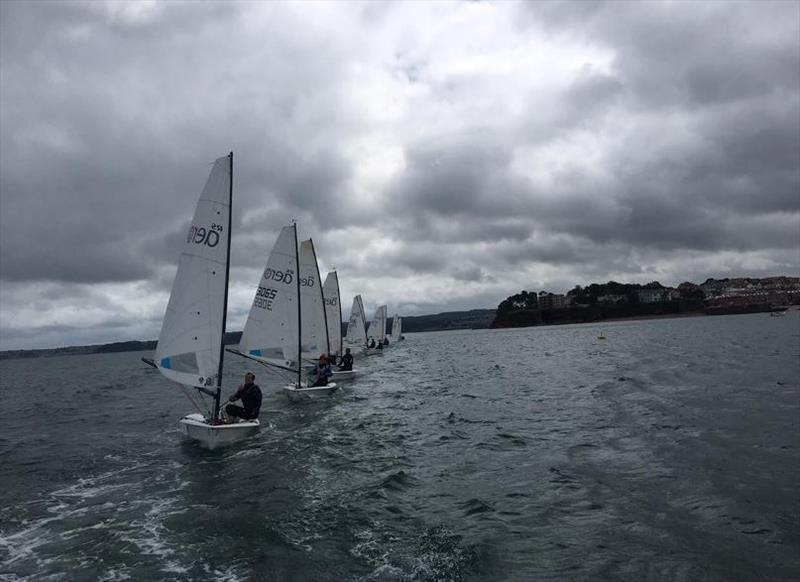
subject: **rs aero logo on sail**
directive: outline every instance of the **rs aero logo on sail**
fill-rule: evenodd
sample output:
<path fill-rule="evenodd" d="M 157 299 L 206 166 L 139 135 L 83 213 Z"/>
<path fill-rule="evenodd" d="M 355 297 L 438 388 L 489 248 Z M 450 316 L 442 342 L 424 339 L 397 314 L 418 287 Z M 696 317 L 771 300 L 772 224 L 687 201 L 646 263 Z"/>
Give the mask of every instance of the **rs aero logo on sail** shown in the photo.
<path fill-rule="evenodd" d="M 289 284 L 293 281 L 294 277 L 294 270 L 288 269 L 285 271 L 277 271 L 271 268 L 267 268 L 264 273 L 263 278 L 267 281 L 272 281 L 281 282 Z"/>
<path fill-rule="evenodd" d="M 190 226 L 187 236 L 186 242 L 195 244 L 208 246 L 213 248 L 219 244 L 220 234 L 223 230 L 223 226 L 213 223 L 210 228 L 194 225 Z"/>

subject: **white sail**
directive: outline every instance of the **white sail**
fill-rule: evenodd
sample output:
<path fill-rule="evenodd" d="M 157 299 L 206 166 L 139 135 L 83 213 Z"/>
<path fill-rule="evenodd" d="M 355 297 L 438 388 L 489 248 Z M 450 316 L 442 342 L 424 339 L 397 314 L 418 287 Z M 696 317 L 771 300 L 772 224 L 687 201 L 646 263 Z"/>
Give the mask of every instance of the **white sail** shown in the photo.
<path fill-rule="evenodd" d="M 334 271 L 327 274 L 323 287 L 323 292 L 327 319 L 328 337 L 330 352 L 339 356 L 342 352 L 341 315 L 341 308 L 339 291 L 338 274 Z"/>
<path fill-rule="evenodd" d="M 353 301 L 345 339 L 349 344 L 362 346 L 366 345 L 367 340 L 366 327 L 366 318 L 361 297 L 360 295 L 356 295 Z"/>
<path fill-rule="evenodd" d="M 227 155 L 216 160 L 203 190 L 185 240 L 155 353 L 154 363 L 167 378 L 188 386 L 215 386 L 219 370 L 225 303 L 229 238 L 230 189 L 231 183 L 230 159 Z"/>
<path fill-rule="evenodd" d="M 396 314 L 393 318 L 392 325 L 391 341 L 395 342 L 400 340 L 402 329 L 401 317 Z"/>
<path fill-rule="evenodd" d="M 386 304 L 378 307 L 367 331 L 368 336 L 375 339 L 376 341 L 385 339 L 386 334 L 386 328 L 387 312 L 388 310 Z"/>
<path fill-rule="evenodd" d="M 317 359 L 320 355 L 329 353 L 327 321 L 322 287 L 313 243 L 310 239 L 301 242 L 299 253 L 301 311 L 301 330 L 303 358 Z"/>
<path fill-rule="evenodd" d="M 292 225 L 283 228 L 270 254 L 263 274 L 260 280 L 250 312 L 244 328 L 239 348 L 244 354 L 270 363 L 288 367 L 293 366 L 297 359 L 298 343 L 298 303 L 296 226 Z"/>

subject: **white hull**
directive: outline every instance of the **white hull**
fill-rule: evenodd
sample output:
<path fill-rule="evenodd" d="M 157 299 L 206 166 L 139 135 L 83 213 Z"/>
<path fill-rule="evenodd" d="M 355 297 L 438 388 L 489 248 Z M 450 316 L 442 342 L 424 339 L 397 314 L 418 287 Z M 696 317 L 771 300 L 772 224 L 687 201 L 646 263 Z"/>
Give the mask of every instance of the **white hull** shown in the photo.
<path fill-rule="evenodd" d="M 381 349 L 367 348 L 365 350 L 365 355 L 376 355 L 383 354 L 385 348 Z"/>
<path fill-rule="evenodd" d="M 338 381 L 347 380 L 354 378 L 357 374 L 358 370 L 357 369 L 353 369 L 348 371 L 338 371 L 340 370 L 333 371 L 333 378 Z"/>
<path fill-rule="evenodd" d="M 307 387 L 306 384 L 301 384 L 299 388 L 294 384 L 285 386 L 284 390 L 291 401 L 298 401 L 321 398 L 329 395 L 337 389 L 337 385 L 334 383 L 329 383 L 329 385 L 317 387 Z"/>
<path fill-rule="evenodd" d="M 180 428 L 186 436 L 197 441 L 203 446 L 211 450 L 237 442 L 254 434 L 259 430 L 260 424 L 257 419 L 238 422 L 231 424 L 209 425 L 201 414 L 194 413 L 186 416 L 179 421 Z"/>

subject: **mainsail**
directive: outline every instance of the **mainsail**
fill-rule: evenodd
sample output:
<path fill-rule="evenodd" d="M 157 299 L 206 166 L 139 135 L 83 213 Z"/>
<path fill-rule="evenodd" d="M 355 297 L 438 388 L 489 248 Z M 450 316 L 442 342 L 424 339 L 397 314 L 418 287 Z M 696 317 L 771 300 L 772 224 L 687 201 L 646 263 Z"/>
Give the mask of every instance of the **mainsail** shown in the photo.
<path fill-rule="evenodd" d="M 366 326 L 366 318 L 362 300 L 360 295 L 355 295 L 352 306 L 346 334 L 346 341 L 351 344 L 355 344 L 365 346 L 367 341 Z"/>
<path fill-rule="evenodd" d="M 391 341 L 399 341 L 402 333 L 401 328 L 402 323 L 401 322 L 401 317 L 397 314 L 393 317 L 392 326 Z"/>
<path fill-rule="evenodd" d="M 265 362 L 285 367 L 293 366 L 297 359 L 298 345 L 298 302 L 296 225 L 283 227 L 270 254 L 256 293 L 240 342 L 239 350 L 246 355 Z"/>
<path fill-rule="evenodd" d="M 302 345 L 303 357 L 315 359 L 321 354 L 329 353 L 327 321 L 323 293 L 313 241 L 309 239 L 301 242 L 299 253 L 301 311 L 302 315 Z"/>
<path fill-rule="evenodd" d="M 338 274 L 334 271 L 327 274 L 323 288 L 323 292 L 327 319 L 328 333 L 328 337 L 330 352 L 338 356 L 342 354 L 341 313 L 341 308 L 338 279 Z"/>
<path fill-rule="evenodd" d="M 230 207 L 232 154 L 216 160 L 203 190 L 185 240 L 155 353 L 154 363 L 167 378 L 187 386 L 206 387 L 218 385 L 218 376 L 221 371 L 221 351 L 225 320 L 230 237 Z"/>
<path fill-rule="evenodd" d="M 387 312 L 388 310 L 386 304 L 378 307 L 367 331 L 368 336 L 373 337 L 376 341 L 385 339 L 386 334 L 386 328 Z"/>

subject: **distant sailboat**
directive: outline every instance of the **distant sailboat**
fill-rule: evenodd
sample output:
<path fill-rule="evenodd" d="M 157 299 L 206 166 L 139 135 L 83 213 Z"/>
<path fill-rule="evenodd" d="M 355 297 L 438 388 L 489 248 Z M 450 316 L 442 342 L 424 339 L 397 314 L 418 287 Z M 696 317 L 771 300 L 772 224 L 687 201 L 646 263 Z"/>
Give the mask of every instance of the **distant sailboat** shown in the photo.
<path fill-rule="evenodd" d="M 334 271 L 327 274 L 323 288 L 323 292 L 327 318 L 330 353 L 334 358 L 340 358 L 343 353 L 343 339 L 341 331 L 341 306 L 339 286 L 337 273 Z M 358 373 L 356 369 L 345 371 L 333 368 L 333 378 L 339 381 L 354 377 Z"/>
<path fill-rule="evenodd" d="M 367 334 L 369 341 L 374 340 L 376 343 L 376 347 L 379 343 L 382 348 L 368 348 L 366 352 L 369 355 L 383 352 L 383 341 L 386 337 L 387 309 L 387 305 L 382 305 L 377 308 L 372 321 L 371 321 L 367 330 Z"/>
<path fill-rule="evenodd" d="M 392 321 L 392 326 L 391 341 L 394 342 L 400 341 L 404 339 L 402 335 L 402 321 L 399 315 L 395 314 Z"/>
<path fill-rule="evenodd" d="M 153 361 L 148 362 L 168 378 L 181 385 L 184 391 L 200 412 L 187 415 L 178 422 L 186 435 L 211 449 L 245 438 L 259 429 L 259 420 L 250 420 L 229 424 L 222 424 L 220 418 L 220 401 L 222 385 L 230 255 L 233 153 L 215 161 L 196 208 L 183 248 Z M 208 395 L 214 400 L 211 409 L 203 413 L 202 407 L 184 388 L 195 389 L 202 402 L 202 395 Z"/>
<path fill-rule="evenodd" d="M 366 348 L 368 339 L 366 330 L 367 322 L 362 299 L 360 295 L 355 295 L 352 306 L 345 339 L 346 343 L 355 348 L 362 349 Z"/>

